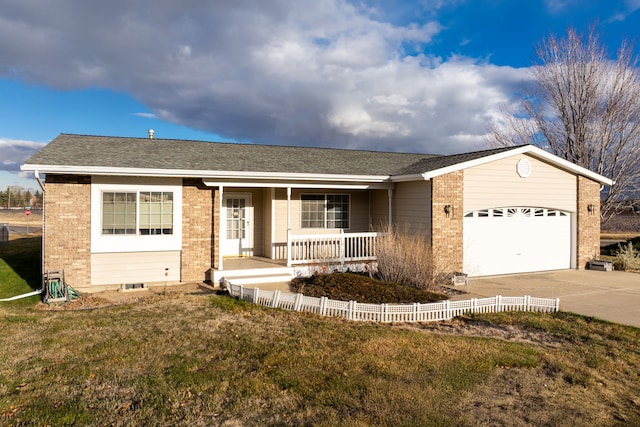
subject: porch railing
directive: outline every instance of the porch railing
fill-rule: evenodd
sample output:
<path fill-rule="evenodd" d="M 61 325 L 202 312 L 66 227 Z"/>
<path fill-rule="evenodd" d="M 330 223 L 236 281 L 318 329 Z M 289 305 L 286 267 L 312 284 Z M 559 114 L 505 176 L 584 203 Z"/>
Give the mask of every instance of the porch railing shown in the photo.
<path fill-rule="evenodd" d="M 373 232 L 351 233 L 340 232 L 335 234 L 313 235 L 290 235 L 289 240 L 288 257 L 287 261 L 288 265 L 327 262 L 337 262 L 341 263 L 359 261 L 371 261 L 376 259 L 376 240 L 382 233 Z"/>

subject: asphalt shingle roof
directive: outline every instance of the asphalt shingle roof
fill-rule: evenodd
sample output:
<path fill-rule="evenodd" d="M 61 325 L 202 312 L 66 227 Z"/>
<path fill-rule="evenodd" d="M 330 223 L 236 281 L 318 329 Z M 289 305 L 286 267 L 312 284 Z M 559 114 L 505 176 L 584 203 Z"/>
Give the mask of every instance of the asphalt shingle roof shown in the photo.
<path fill-rule="evenodd" d="M 414 163 L 399 171 L 396 175 L 409 175 L 425 173 L 462 163 L 474 160 L 507 151 L 513 150 L 517 146 L 512 146 L 486 150 L 452 155 L 431 157 L 422 159 L 415 163 Z"/>
<path fill-rule="evenodd" d="M 425 154 L 395 153 L 355 150 L 299 147 L 234 143 L 216 143 L 182 140 L 114 137 L 61 134 L 29 159 L 25 164 L 56 166 L 75 166 L 129 168 L 260 172 L 322 174 L 391 175 L 415 162 L 430 156 Z"/>
<path fill-rule="evenodd" d="M 359 175 L 377 175 L 382 176 L 419 174 L 513 149 L 512 147 L 445 156 L 409 153 L 382 152 L 359 150 L 244 144 L 240 143 L 218 143 L 184 140 L 136 138 L 61 134 L 29 159 L 25 164 L 43 166 L 62 166 L 207 171 L 318 174 Z"/>

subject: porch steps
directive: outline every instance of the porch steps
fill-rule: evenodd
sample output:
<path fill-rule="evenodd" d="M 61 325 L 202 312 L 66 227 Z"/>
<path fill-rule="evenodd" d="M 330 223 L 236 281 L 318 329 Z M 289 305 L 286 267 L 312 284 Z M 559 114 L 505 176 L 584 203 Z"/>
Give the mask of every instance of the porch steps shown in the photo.
<path fill-rule="evenodd" d="M 264 284 L 269 283 L 275 283 L 290 282 L 294 277 L 292 269 L 284 267 L 280 268 L 272 268 L 264 269 L 265 268 L 254 269 L 222 271 L 216 271 L 214 275 L 214 281 L 217 283 L 224 281 L 237 285 L 243 285 L 243 286 Z"/>

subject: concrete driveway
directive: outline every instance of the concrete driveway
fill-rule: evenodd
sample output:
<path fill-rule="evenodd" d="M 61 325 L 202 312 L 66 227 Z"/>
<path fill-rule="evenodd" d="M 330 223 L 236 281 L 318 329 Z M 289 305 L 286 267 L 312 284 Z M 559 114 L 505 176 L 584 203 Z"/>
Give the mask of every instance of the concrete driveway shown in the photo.
<path fill-rule="evenodd" d="M 462 295 L 452 299 L 467 299 L 471 297 L 489 297 L 498 295 L 507 296 L 521 296 L 526 295 L 549 298 L 560 298 L 560 310 L 594 317 L 618 323 L 640 327 L 640 274 L 617 271 L 608 272 L 589 270 L 563 270 L 550 272 L 476 278 L 471 278 L 468 285 L 463 288 L 470 294 Z"/>

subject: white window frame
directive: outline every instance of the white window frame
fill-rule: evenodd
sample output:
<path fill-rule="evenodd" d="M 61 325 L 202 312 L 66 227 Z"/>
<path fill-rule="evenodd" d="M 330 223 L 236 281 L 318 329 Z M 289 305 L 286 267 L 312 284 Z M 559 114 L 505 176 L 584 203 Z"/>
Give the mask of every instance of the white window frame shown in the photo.
<path fill-rule="evenodd" d="M 300 193 L 300 230 L 307 230 L 317 229 L 328 230 L 346 230 L 350 229 L 352 212 L 351 205 L 351 194 L 347 193 Z M 323 212 L 323 227 L 308 227 L 303 224 L 303 198 L 307 196 L 323 197 L 324 201 Z M 338 196 L 347 197 L 347 217 L 346 221 L 347 223 L 346 227 L 329 227 L 328 224 L 329 221 L 328 216 L 328 200 L 330 196 Z"/>
<path fill-rule="evenodd" d="M 114 177 L 93 177 L 91 188 L 91 253 L 98 253 L 137 252 L 181 250 L 182 242 L 182 180 L 173 178 L 136 178 Z M 102 196 L 103 192 L 136 192 L 136 234 L 102 234 Z M 173 192 L 173 234 L 140 234 L 139 227 L 139 192 Z"/>

